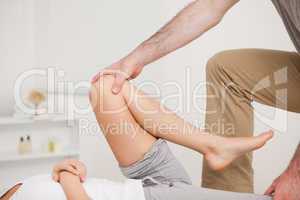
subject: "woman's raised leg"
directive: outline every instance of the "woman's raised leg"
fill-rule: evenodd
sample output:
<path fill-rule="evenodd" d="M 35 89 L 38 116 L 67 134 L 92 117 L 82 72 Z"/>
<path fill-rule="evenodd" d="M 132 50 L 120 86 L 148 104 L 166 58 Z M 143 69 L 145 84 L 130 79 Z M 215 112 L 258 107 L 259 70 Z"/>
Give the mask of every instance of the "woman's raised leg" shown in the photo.
<path fill-rule="evenodd" d="M 157 138 L 162 138 L 197 151 L 205 156 L 212 169 L 218 170 L 222 169 L 228 165 L 234 160 L 244 154 L 257 149 L 261 147 L 273 136 L 272 132 L 265 133 L 257 137 L 249 138 L 225 138 L 208 134 L 188 123 L 166 108 L 153 98 L 151 98 L 128 82 L 125 83 L 121 91 L 118 95 L 112 94 L 111 89 L 113 78 L 112 76 L 103 76 L 94 86 L 91 95 L 92 104 L 98 121 L 105 133 L 109 143 L 118 160 L 125 161 L 125 164 L 129 164 L 138 158 L 147 151 Z"/>

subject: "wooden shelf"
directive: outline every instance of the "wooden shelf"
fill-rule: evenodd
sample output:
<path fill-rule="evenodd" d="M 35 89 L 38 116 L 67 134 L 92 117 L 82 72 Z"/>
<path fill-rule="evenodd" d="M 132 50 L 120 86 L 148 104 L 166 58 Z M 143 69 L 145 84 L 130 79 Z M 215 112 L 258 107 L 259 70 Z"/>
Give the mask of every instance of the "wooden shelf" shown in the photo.
<path fill-rule="evenodd" d="M 56 163 L 67 158 L 80 159 L 80 154 L 79 150 L 80 144 L 80 139 L 79 135 L 80 131 L 79 123 L 79 119 L 67 119 L 64 115 L 54 114 L 46 114 L 35 117 L 29 116 L 30 117 L 22 116 L 12 116 L 0 117 L 0 171 L 1 183 L 5 183 L 16 182 L 29 176 L 29 174 L 42 174 L 49 171 Z M 25 137 L 30 134 L 33 153 L 22 155 L 18 154 L 18 147 L 21 137 Z M 54 140 L 58 144 L 59 153 L 47 153 L 48 146 L 50 140 Z"/>
<path fill-rule="evenodd" d="M 20 161 L 33 160 L 37 160 L 53 158 L 73 157 L 75 157 L 79 156 L 79 151 L 68 151 L 70 152 L 52 153 L 35 153 L 23 155 L 13 154 L 9 153 L 11 154 L 0 153 L 0 162 L 13 162 Z"/>

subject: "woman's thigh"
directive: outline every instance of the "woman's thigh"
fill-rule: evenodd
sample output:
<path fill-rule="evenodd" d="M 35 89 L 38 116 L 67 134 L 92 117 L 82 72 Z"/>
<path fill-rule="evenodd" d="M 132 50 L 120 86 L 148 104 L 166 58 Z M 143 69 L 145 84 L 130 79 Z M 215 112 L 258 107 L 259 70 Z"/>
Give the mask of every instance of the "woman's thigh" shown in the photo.
<path fill-rule="evenodd" d="M 146 132 L 136 121 L 134 117 L 131 113 L 123 96 L 121 91 L 118 95 L 112 93 L 111 89 L 114 79 L 112 76 L 104 76 L 99 79 L 99 81 L 94 84 L 90 94 L 91 104 L 95 113 L 96 118 L 100 127 L 108 142 L 117 160 L 121 166 L 125 167 L 130 165 L 142 159 L 144 155 L 148 152 L 151 147 L 156 140 L 157 139 Z M 128 82 L 124 84 L 129 84 Z"/>

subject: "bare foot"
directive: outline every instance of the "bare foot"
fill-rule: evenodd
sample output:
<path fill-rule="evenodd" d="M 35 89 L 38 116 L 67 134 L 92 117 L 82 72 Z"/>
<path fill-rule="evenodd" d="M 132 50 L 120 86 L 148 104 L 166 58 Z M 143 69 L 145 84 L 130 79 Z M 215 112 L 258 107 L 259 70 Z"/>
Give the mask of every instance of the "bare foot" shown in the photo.
<path fill-rule="evenodd" d="M 209 151 L 205 154 L 205 158 L 212 170 L 222 170 L 235 160 L 241 156 L 247 153 L 251 152 L 260 148 L 264 146 L 268 140 L 269 141 L 273 136 L 273 131 L 269 131 L 255 137 L 228 138 L 216 136 L 211 136 L 215 138 L 213 138 L 213 142 L 212 146 Z"/>

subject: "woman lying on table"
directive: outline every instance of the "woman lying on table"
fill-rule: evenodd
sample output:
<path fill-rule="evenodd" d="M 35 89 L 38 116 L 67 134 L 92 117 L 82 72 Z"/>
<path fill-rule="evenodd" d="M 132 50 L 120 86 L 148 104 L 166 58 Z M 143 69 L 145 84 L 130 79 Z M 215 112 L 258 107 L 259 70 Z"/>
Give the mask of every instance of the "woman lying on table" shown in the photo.
<path fill-rule="evenodd" d="M 191 180 L 183 167 L 169 149 L 167 141 L 181 145 L 201 153 L 208 162 L 211 168 L 215 170 L 222 170 L 242 155 L 261 148 L 273 136 L 273 132 L 267 132 L 255 137 L 247 138 L 226 138 L 209 134 L 193 126 L 165 108 L 158 102 L 137 89 L 128 82 L 124 84 L 122 91 L 117 95 L 111 93 L 111 86 L 114 78 L 110 76 L 103 76 L 93 86 L 90 96 L 91 102 L 98 122 L 120 166 L 122 172 L 128 179 L 123 184 L 99 179 L 87 179 L 85 165 L 78 160 L 65 160 L 54 167 L 52 178 L 48 175 L 36 176 L 17 184 L 5 193 L 0 200 L 87 200 L 91 199 L 98 200 L 212 200 L 220 199 L 225 200 L 269 200 L 269 197 L 251 194 L 236 193 L 207 189 L 191 185 Z"/>

